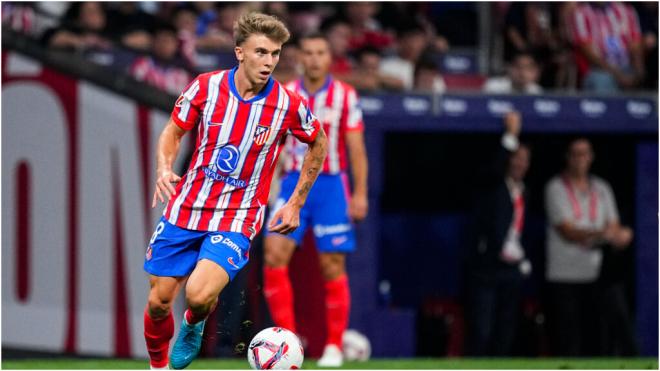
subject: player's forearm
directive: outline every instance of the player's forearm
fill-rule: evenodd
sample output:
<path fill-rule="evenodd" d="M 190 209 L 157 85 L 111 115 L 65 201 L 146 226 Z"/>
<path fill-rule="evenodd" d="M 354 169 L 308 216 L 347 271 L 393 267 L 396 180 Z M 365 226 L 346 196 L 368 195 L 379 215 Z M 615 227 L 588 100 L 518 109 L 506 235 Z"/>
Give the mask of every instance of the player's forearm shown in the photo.
<path fill-rule="evenodd" d="M 166 170 L 171 171 L 179 151 L 180 143 L 184 132 L 179 128 L 170 120 L 165 128 L 160 135 L 157 150 L 157 171 L 164 171 Z"/>
<path fill-rule="evenodd" d="M 292 195 L 288 201 L 291 204 L 299 208 L 302 208 L 312 187 L 318 176 L 322 168 L 323 163 L 327 154 L 327 138 L 323 130 L 320 129 L 313 143 L 311 143 L 303 161 L 300 177 Z"/>
<path fill-rule="evenodd" d="M 595 242 L 602 239 L 604 235 L 603 231 L 597 230 L 589 230 L 577 228 L 567 223 L 564 223 L 557 226 L 556 227 L 561 236 L 566 240 L 584 245 L 591 245 Z"/>
<path fill-rule="evenodd" d="M 368 163 L 365 146 L 360 137 L 360 141 L 349 147 L 349 153 L 353 178 L 353 194 L 359 196 L 367 196 Z"/>

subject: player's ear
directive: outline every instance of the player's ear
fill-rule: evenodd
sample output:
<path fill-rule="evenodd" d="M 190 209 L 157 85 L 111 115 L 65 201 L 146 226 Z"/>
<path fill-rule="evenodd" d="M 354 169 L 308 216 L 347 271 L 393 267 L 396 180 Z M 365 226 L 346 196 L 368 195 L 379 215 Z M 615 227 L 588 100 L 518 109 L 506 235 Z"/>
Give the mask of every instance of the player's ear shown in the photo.
<path fill-rule="evenodd" d="M 244 56 L 242 48 L 240 46 L 236 46 L 235 48 L 235 52 L 236 58 L 240 64 L 241 62 L 242 64 Z"/>

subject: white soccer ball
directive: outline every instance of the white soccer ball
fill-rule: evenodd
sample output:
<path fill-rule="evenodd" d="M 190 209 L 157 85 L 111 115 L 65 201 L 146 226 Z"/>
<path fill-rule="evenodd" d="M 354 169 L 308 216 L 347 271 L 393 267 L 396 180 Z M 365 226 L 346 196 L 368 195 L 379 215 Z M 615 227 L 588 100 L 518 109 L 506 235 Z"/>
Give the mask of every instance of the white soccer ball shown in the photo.
<path fill-rule="evenodd" d="M 284 328 L 278 327 L 270 327 L 259 332 L 251 341 L 247 351 L 247 357 L 250 365 L 254 370 L 271 369 L 279 370 L 294 369 L 300 369 L 304 359 L 304 351 L 300 341 L 294 333 Z"/>
<path fill-rule="evenodd" d="M 371 352 L 371 346 L 367 337 L 356 330 L 348 329 L 343 333 L 342 344 L 343 352 L 345 360 L 350 361 L 366 361 L 370 358 Z"/>

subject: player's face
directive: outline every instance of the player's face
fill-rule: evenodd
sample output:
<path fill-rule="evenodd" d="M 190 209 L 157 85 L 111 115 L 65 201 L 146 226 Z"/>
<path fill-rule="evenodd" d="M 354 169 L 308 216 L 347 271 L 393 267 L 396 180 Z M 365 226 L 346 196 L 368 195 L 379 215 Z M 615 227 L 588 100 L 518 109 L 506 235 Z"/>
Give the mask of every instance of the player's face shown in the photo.
<path fill-rule="evenodd" d="M 587 175 L 590 169 L 593 159 L 593 154 L 591 144 L 585 140 L 577 140 L 570 146 L 568 154 L 568 168 L 572 173 L 582 175 Z"/>
<path fill-rule="evenodd" d="M 243 66 L 246 75 L 251 84 L 256 85 L 262 85 L 267 82 L 279 60 L 282 46 L 282 44 L 272 40 L 265 35 L 261 34 L 253 34 L 247 38 L 243 44 L 235 48 L 236 57 Z"/>
<path fill-rule="evenodd" d="M 316 39 L 306 39 L 301 42 L 301 58 L 305 73 L 306 76 L 312 80 L 324 79 L 328 73 L 332 61 L 330 47 L 327 41 L 321 38 Z"/>

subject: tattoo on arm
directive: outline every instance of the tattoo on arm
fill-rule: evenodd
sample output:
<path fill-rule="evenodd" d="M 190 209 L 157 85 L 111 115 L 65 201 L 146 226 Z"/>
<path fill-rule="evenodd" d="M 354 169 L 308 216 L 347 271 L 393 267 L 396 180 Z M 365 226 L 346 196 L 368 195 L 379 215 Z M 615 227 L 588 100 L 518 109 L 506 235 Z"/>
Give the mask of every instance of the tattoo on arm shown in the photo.
<path fill-rule="evenodd" d="M 327 153 L 326 145 L 327 139 L 322 129 L 317 135 L 317 138 L 306 154 L 303 163 L 302 175 L 297 186 L 297 190 L 296 195 L 303 204 L 307 196 L 322 167 L 322 165 Z"/>

